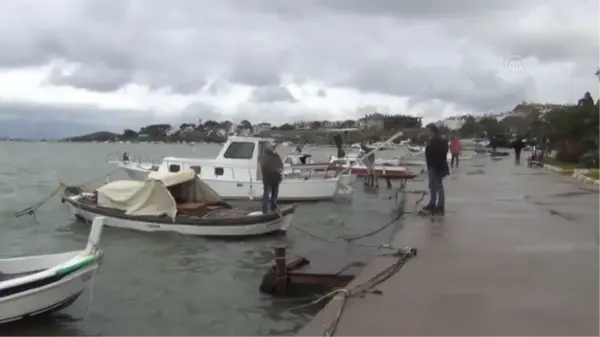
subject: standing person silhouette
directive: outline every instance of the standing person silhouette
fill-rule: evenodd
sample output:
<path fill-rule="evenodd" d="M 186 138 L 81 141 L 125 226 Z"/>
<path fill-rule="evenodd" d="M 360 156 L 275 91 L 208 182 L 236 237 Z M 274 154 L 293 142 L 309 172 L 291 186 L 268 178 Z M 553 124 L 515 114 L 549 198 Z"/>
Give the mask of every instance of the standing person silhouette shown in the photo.
<path fill-rule="evenodd" d="M 513 144 L 511 144 L 515 152 L 515 165 L 520 165 L 520 161 L 522 149 L 525 147 L 525 144 L 521 138 L 517 137 L 518 138 L 511 143 Z"/>
<path fill-rule="evenodd" d="M 426 213 L 445 215 L 445 193 L 443 183 L 443 178 L 449 175 L 449 168 L 447 160 L 448 146 L 448 142 L 442 138 L 438 128 L 434 124 L 430 124 L 427 128 L 430 130 L 431 136 L 430 140 L 425 150 L 426 163 L 428 172 L 430 196 L 430 200 L 427 206 L 424 207 L 422 211 Z"/>
<path fill-rule="evenodd" d="M 368 147 L 363 140 L 360 145 L 363 152 L 362 162 L 367 168 L 368 172 L 368 176 L 365 182 L 365 186 L 371 186 L 371 187 L 375 185 L 376 181 L 374 173 L 374 168 L 375 156 L 374 149 Z"/>
<path fill-rule="evenodd" d="M 458 136 L 453 136 L 450 142 L 451 161 L 450 166 L 452 167 L 456 166 L 457 169 L 459 165 L 459 159 L 460 151 L 462 146 Z"/>
<path fill-rule="evenodd" d="M 261 167 L 263 183 L 262 211 L 266 215 L 269 211 L 274 212 L 277 210 L 277 203 L 279 188 L 279 186 L 282 180 L 283 164 L 282 159 L 276 151 L 276 144 L 270 143 L 266 145 L 261 161 Z"/>

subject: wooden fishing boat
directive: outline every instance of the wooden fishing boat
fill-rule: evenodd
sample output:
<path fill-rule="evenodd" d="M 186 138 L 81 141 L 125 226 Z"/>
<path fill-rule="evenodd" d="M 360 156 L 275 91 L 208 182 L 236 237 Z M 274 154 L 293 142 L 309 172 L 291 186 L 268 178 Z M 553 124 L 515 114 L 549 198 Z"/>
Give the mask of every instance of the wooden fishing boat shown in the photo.
<path fill-rule="evenodd" d="M 0 324 L 12 322 L 58 311 L 72 304 L 92 282 L 99 267 L 103 252 L 97 248 L 101 236 L 104 219 L 100 217 L 95 219 L 92 225 L 87 244 L 84 250 L 45 255 L 21 257 L 0 259 Z"/>
<path fill-rule="evenodd" d="M 105 225 L 148 232 L 168 231 L 191 235 L 210 236 L 246 236 L 259 235 L 276 232 L 284 232 L 288 229 L 297 205 L 282 205 L 278 212 L 263 214 L 261 203 L 255 202 L 225 203 L 213 189 L 203 182 L 193 170 L 184 170 L 176 173 L 158 172 L 150 173 L 146 181 L 125 180 L 109 182 L 92 193 L 82 191 L 76 188 L 68 188 L 62 200 L 68 205 L 75 216 L 89 221 L 99 216 L 106 217 Z"/>

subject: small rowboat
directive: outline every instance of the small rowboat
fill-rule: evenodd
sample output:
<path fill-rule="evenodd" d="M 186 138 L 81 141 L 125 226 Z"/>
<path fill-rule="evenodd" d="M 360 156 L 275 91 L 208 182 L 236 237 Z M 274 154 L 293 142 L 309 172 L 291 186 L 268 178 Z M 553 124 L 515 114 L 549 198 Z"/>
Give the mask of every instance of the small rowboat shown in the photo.
<path fill-rule="evenodd" d="M 104 219 L 100 217 L 95 219 L 92 225 L 87 244 L 84 250 L 45 255 L 21 257 L 0 259 L 0 324 L 18 321 L 24 319 L 51 313 L 62 309 L 72 304 L 93 281 L 100 264 L 103 253 L 97 247 L 101 236 Z"/>

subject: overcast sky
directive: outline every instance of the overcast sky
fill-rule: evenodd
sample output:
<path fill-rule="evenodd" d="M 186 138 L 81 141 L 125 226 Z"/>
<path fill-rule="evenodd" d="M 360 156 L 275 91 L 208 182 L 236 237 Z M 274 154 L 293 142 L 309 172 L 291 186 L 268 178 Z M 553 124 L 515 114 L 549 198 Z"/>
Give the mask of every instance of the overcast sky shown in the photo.
<path fill-rule="evenodd" d="M 117 129 L 157 122 L 175 122 L 220 118 L 281 123 L 301 119 L 337 119 L 356 118 L 376 109 L 385 113 L 407 113 L 435 120 L 457 114 L 508 110 L 521 101 L 572 102 L 586 91 L 598 92 L 598 82 L 594 74 L 599 65 L 599 5 L 597 0 L 513 0 L 493 1 L 471 0 L 219 0 L 3 0 L 0 4 L 0 120 L 17 117 L 22 120 L 48 119 L 90 123 Z"/>

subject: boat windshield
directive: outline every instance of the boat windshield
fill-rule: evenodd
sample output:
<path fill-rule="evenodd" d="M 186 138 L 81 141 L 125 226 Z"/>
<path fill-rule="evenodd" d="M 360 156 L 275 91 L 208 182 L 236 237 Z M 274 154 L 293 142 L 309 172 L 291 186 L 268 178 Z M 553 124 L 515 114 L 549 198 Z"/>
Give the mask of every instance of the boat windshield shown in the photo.
<path fill-rule="evenodd" d="M 233 159 L 252 159 L 255 147 L 255 144 L 252 142 L 231 142 L 226 150 L 223 155 L 224 158 Z"/>

